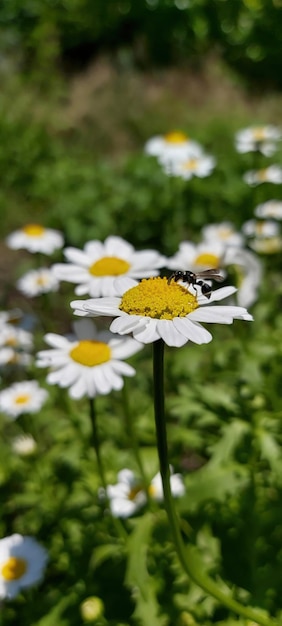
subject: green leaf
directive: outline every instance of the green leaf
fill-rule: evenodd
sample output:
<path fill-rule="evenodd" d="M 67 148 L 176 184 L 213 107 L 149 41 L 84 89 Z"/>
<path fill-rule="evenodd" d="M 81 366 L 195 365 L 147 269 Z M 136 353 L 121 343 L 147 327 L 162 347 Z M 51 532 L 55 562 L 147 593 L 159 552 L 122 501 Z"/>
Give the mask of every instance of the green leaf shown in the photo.
<path fill-rule="evenodd" d="M 187 495 L 179 500 L 178 507 L 181 512 L 197 510 L 202 504 L 208 501 L 215 500 L 219 502 L 225 501 L 227 495 L 229 496 L 235 494 L 238 490 L 242 490 L 247 485 L 249 478 L 246 469 L 242 466 L 234 463 L 229 465 L 220 466 L 209 463 L 203 467 L 187 477 L 185 481 Z"/>
<path fill-rule="evenodd" d="M 154 518 L 151 513 L 147 513 L 139 519 L 129 539 L 128 545 L 129 555 L 125 579 L 125 584 L 132 590 L 132 594 L 136 603 L 136 607 L 134 613 L 134 617 L 146 626 L 163 626 L 166 622 L 165 616 L 160 616 L 158 601 L 156 595 L 156 590 L 157 580 L 150 575 L 147 568 L 147 555 L 150 539 L 154 524 Z"/>

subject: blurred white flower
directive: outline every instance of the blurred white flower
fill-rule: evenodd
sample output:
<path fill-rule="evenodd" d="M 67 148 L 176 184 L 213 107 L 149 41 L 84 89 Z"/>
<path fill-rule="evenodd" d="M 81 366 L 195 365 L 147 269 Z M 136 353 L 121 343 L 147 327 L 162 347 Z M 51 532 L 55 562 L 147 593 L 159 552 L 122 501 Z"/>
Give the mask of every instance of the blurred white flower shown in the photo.
<path fill-rule="evenodd" d="M 275 236 L 268 238 L 255 238 L 250 241 L 249 245 L 253 250 L 259 254 L 276 254 L 281 252 L 282 248 L 282 240 L 281 236 Z"/>
<path fill-rule="evenodd" d="M 216 159 L 212 156 L 203 154 L 198 156 L 193 156 L 183 159 L 173 159 L 169 160 L 164 158 L 160 160 L 166 174 L 173 176 L 180 177 L 186 180 L 189 180 L 194 177 L 205 178 L 211 174 L 216 164 Z"/>
<path fill-rule="evenodd" d="M 78 316 L 109 316 L 115 318 L 109 327 L 112 332 L 124 335 L 133 333 L 133 337 L 142 343 L 146 344 L 162 339 L 168 346 L 181 347 L 190 340 L 197 344 L 209 343 L 212 339 L 212 335 L 199 322 L 231 324 L 234 319 L 253 320 L 245 308 L 234 306 L 213 306 L 212 303 L 223 299 L 231 295 L 237 290 L 233 287 L 223 287 L 212 292 L 208 298 L 202 294 L 201 288 L 172 281 L 168 282 L 167 278 L 154 277 L 149 279 L 144 279 L 135 287 L 127 289 L 125 280 L 123 297 L 117 297 L 72 301 L 71 306 Z"/>
<path fill-rule="evenodd" d="M 236 298 L 239 306 L 249 307 L 258 299 L 258 291 L 261 284 L 262 276 L 262 264 L 255 254 L 248 250 L 239 247 L 231 246 L 226 249 L 224 257 L 224 263 L 227 268 L 230 266 L 235 270 L 238 287 Z"/>
<path fill-rule="evenodd" d="M 275 222 L 271 220 L 267 220 L 261 221 L 254 219 L 250 219 L 242 225 L 242 230 L 244 234 L 248 237 L 267 238 L 272 237 L 276 237 L 279 233 L 279 225 Z"/>
<path fill-rule="evenodd" d="M 175 131 L 162 135 L 158 135 L 151 138 L 145 143 L 145 152 L 148 154 L 167 161 L 178 159 L 185 159 L 191 156 L 196 157 L 200 156 L 202 153 L 202 146 L 197 142 L 190 139 L 187 135 L 180 131 Z"/>
<path fill-rule="evenodd" d="M 24 294 L 29 297 L 34 297 L 46 293 L 57 291 L 59 287 L 59 282 L 54 273 L 50 268 L 42 268 L 35 270 L 30 270 L 17 281 L 17 288 Z"/>
<path fill-rule="evenodd" d="M 47 563 L 48 558 L 47 551 L 32 537 L 14 534 L 0 540 L 0 599 L 13 598 L 19 594 L 22 589 L 32 586 L 41 580 Z"/>
<path fill-rule="evenodd" d="M 89 295 L 94 297 L 105 296 L 117 296 L 121 294 L 123 280 L 125 276 L 130 280 L 132 286 L 136 285 L 139 278 L 158 275 L 158 269 L 164 266 L 166 261 L 164 257 L 154 250 L 135 251 L 132 245 L 120 237 L 110 236 L 103 243 L 97 240 L 86 243 L 83 251 L 75 248 L 66 248 L 64 252 L 66 259 L 70 262 L 66 264 L 56 264 L 52 267 L 56 277 L 60 280 L 78 284 L 75 290 L 76 295 Z"/>
<path fill-rule="evenodd" d="M 33 347 L 33 337 L 32 333 L 11 324 L 7 323 L 7 324 L 0 325 L 0 347 L 9 347 L 15 350 L 31 350 Z"/>
<path fill-rule="evenodd" d="M 241 233 L 235 230 L 234 225 L 230 222 L 222 222 L 220 223 L 210 224 L 204 227 L 202 230 L 203 241 L 211 242 L 215 242 L 219 241 L 226 246 L 242 246 L 244 243 L 244 239 Z"/>
<path fill-rule="evenodd" d="M 39 252 L 50 256 L 55 250 L 60 248 L 63 246 L 64 240 L 62 234 L 57 230 L 46 228 L 39 224 L 27 224 L 27 225 L 12 233 L 6 238 L 6 242 L 9 248 L 16 250 L 25 249 L 32 253 L 37 253 Z"/>
<path fill-rule="evenodd" d="M 124 469 L 117 474 L 118 482 L 114 485 L 108 485 L 106 491 L 112 514 L 116 517 L 126 518 L 133 515 L 147 503 L 147 496 L 144 486 L 140 480 L 136 478 L 135 473 L 128 469 Z M 148 488 L 149 497 L 158 502 L 163 501 L 163 491 L 161 477 L 159 472 L 152 480 Z M 171 473 L 170 480 L 170 484 L 172 495 L 177 498 L 185 494 L 185 488 L 182 476 L 178 474 Z"/>
<path fill-rule="evenodd" d="M 113 390 L 120 390 L 123 386 L 123 376 L 135 376 L 135 369 L 123 360 L 133 355 L 141 349 L 140 343 L 131 338 L 118 338 L 109 331 L 98 332 L 91 320 L 81 320 L 73 325 L 77 336 L 71 339 L 50 332 L 45 336 L 45 340 L 53 349 L 39 351 L 37 358 L 37 367 L 50 367 L 51 371 L 47 376 L 47 383 L 56 384 L 64 388 L 69 388 L 69 395 L 73 398 L 78 399 L 84 396 L 91 397 L 102 394 L 106 394 Z"/>
<path fill-rule="evenodd" d="M 159 502 L 161 502 L 164 498 L 162 482 L 160 473 L 158 473 L 152 480 L 149 487 L 149 494 L 151 498 Z M 183 496 L 185 493 L 185 486 L 181 474 L 174 474 L 172 473 L 170 477 L 170 483 L 171 491 L 172 495 L 176 498 Z"/>
<path fill-rule="evenodd" d="M 0 392 L 0 411 L 9 416 L 10 418 L 15 419 L 20 415 L 24 413 L 35 413 L 39 411 L 48 397 L 48 392 L 44 389 L 40 387 L 37 381 L 33 380 L 34 381 L 26 381 L 15 383 L 9 387 Z"/>
<path fill-rule="evenodd" d="M 282 167 L 274 164 L 266 168 L 258 170 L 251 170 L 246 172 L 243 177 L 244 181 L 251 186 L 256 186 L 260 184 L 265 182 L 269 182 L 275 184 L 282 184 Z"/>
<path fill-rule="evenodd" d="M 23 435 L 19 435 L 12 440 L 11 445 L 13 451 L 20 456 L 29 456 L 33 454 L 37 448 L 37 444 L 34 438 L 30 435 L 26 434 L 21 434 Z"/>
<path fill-rule="evenodd" d="M 25 352 L 17 351 L 12 348 L 8 347 L 0 348 L 0 366 L 6 365 L 17 366 L 27 366 L 32 363 L 33 357 L 29 354 Z"/>
<path fill-rule="evenodd" d="M 263 126 L 259 126 L 251 127 L 238 131 L 235 136 L 235 144 L 236 148 L 239 153 L 246 153 L 252 151 L 258 151 L 267 156 L 272 156 L 277 149 L 277 143 L 282 137 L 282 133 L 280 129 L 272 125 L 265 125 Z"/>
<path fill-rule="evenodd" d="M 263 219 L 269 219 L 274 218 L 272 219 L 282 220 L 282 200 L 270 200 L 260 204 L 256 207 L 254 212 L 256 217 Z"/>

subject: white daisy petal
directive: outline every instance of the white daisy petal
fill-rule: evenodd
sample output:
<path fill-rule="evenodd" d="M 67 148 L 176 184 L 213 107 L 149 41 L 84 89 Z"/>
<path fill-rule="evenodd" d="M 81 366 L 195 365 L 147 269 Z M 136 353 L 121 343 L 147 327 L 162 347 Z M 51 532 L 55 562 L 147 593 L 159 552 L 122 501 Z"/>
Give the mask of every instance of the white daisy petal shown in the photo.
<path fill-rule="evenodd" d="M 32 537 L 15 534 L 0 540 L 0 599 L 13 598 L 20 593 L 22 589 L 32 586 L 41 580 L 47 563 L 48 558 L 47 551 Z"/>
<path fill-rule="evenodd" d="M 187 343 L 187 338 L 177 330 L 176 326 L 169 320 L 158 320 L 157 327 L 158 332 L 160 337 L 164 340 L 167 345 L 171 346 L 180 347 Z"/>
<path fill-rule="evenodd" d="M 192 341 L 200 345 L 200 344 L 209 343 L 212 339 L 212 334 L 200 325 L 196 323 L 191 322 L 188 318 L 175 318 L 173 321 L 174 325 L 178 331 L 182 333 L 187 339 Z"/>

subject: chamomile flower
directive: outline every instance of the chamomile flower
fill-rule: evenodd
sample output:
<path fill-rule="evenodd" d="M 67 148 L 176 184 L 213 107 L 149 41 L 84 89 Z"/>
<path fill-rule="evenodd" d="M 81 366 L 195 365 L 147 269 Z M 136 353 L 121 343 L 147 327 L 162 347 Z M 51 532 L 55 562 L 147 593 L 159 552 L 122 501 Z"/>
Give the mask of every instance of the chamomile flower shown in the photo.
<path fill-rule="evenodd" d="M 263 126 L 259 126 L 251 127 L 238 131 L 235 136 L 235 144 L 236 148 L 239 153 L 245 153 L 254 151 L 258 151 L 267 156 L 273 155 L 277 148 L 277 142 L 282 138 L 282 134 L 280 129 L 272 125 L 265 125 Z"/>
<path fill-rule="evenodd" d="M 47 551 L 32 537 L 14 534 L 0 540 L 0 599 L 13 598 L 19 594 L 22 589 L 30 587 L 41 580 L 47 563 L 48 558 Z"/>
<path fill-rule="evenodd" d="M 282 200 L 270 200 L 260 204 L 256 207 L 254 212 L 256 217 L 263 219 L 273 219 L 282 220 Z"/>
<path fill-rule="evenodd" d="M 12 419 L 15 419 L 25 413 L 36 413 L 41 409 L 48 397 L 48 392 L 39 386 L 37 381 L 33 380 L 34 381 L 26 381 L 15 383 L 9 387 L 0 392 L 0 411 L 7 415 Z"/>
<path fill-rule="evenodd" d="M 165 258 L 153 250 L 135 251 L 132 245 L 120 237 L 110 236 L 103 243 L 97 240 L 89 241 L 84 247 L 83 251 L 72 247 L 68 248 L 63 252 L 69 264 L 56 264 L 52 267 L 56 277 L 61 280 L 77 284 L 75 291 L 76 295 L 89 295 L 93 297 L 106 296 L 116 296 L 121 295 L 121 285 L 125 275 L 129 278 L 132 286 L 136 285 L 140 278 L 158 274 L 158 269 L 165 265 Z"/>
<path fill-rule="evenodd" d="M 252 170 L 248 171 L 244 174 L 243 178 L 246 183 L 251 186 L 256 186 L 263 183 L 267 182 L 275 184 L 282 184 L 282 167 L 274 164 L 266 168 L 258 170 Z"/>
<path fill-rule="evenodd" d="M 158 473 L 152 480 L 149 486 L 149 494 L 151 498 L 159 502 L 161 502 L 164 498 L 162 482 L 160 473 Z M 181 474 L 175 474 L 171 473 L 170 480 L 170 486 L 172 495 L 176 498 L 183 496 L 185 493 L 185 486 Z"/>
<path fill-rule="evenodd" d="M 145 145 L 145 152 L 162 160 L 171 161 L 171 160 L 187 158 L 190 156 L 196 157 L 202 155 L 202 148 L 199 143 L 191 139 L 184 133 L 180 131 L 175 131 L 162 135 L 157 135 L 148 140 Z"/>
<path fill-rule="evenodd" d="M 184 159 L 180 159 L 170 160 L 162 159 L 161 162 L 166 173 L 171 176 L 180 177 L 186 180 L 189 180 L 194 177 L 205 178 L 211 174 L 216 164 L 216 159 L 212 156 L 203 154 L 198 156 L 189 156 Z"/>
<path fill-rule="evenodd" d="M 146 344 L 162 339 L 167 345 L 177 347 L 184 346 L 189 340 L 197 344 L 209 343 L 212 339 L 212 334 L 202 326 L 199 322 L 231 324 L 234 319 L 253 320 L 245 308 L 234 306 L 212 306 L 214 302 L 219 301 L 231 295 L 237 290 L 233 287 L 224 287 L 213 292 L 208 299 L 201 293 L 201 289 L 194 286 L 188 287 L 173 280 L 170 284 L 166 278 L 155 277 L 143 280 L 133 288 L 124 279 L 124 292 L 122 297 L 116 297 L 73 301 L 71 305 L 76 315 L 85 316 L 99 316 L 103 315 L 115 318 L 111 324 L 110 330 L 121 335 L 133 333 L 133 337 L 142 343 Z"/>
<path fill-rule="evenodd" d="M 35 297 L 41 295 L 45 293 L 54 292 L 58 290 L 59 286 L 59 282 L 51 269 L 42 267 L 42 268 L 35 270 L 31 270 L 21 277 L 17 282 L 17 286 L 18 290 L 28 297 Z"/>
<path fill-rule="evenodd" d="M 32 253 L 42 253 L 50 256 L 55 250 L 62 248 L 64 242 L 62 234 L 58 231 L 53 229 L 43 227 L 42 225 L 35 223 L 31 223 L 12 233 L 7 237 L 6 242 L 9 248 L 16 250 L 25 249 Z"/>
<path fill-rule="evenodd" d="M 50 367 L 51 371 L 47 376 L 47 383 L 56 384 L 63 388 L 69 388 L 69 395 L 73 398 L 78 399 L 84 396 L 91 397 L 106 394 L 113 390 L 120 390 L 123 386 L 123 376 L 134 376 L 135 372 L 134 368 L 123 361 L 140 350 L 140 344 L 132 338 L 122 339 L 108 331 L 98 332 L 94 324 L 89 320 L 81 320 L 74 324 L 76 335 L 71 339 L 57 334 L 49 333 L 45 336 L 45 341 L 52 349 L 40 351 L 37 356 L 37 367 Z"/>
<path fill-rule="evenodd" d="M 0 325 L 0 347 L 9 347 L 15 350 L 31 350 L 33 346 L 33 337 L 32 333 L 14 325 L 8 323 L 6 324 Z"/>
<path fill-rule="evenodd" d="M 279 234 L 279 227 L 276 221 L 270 220 L 266 220 L 262 221 L 262 220 L 251 219 L 243 224 L 242 229 L 243 233 L 248 237 L 266 238 L 275 237 Z"/>
<path fill-rule="evenodd" d="M 17 351 L 10 347 L 4 347 L 0 349 L 0 367 L 4 365 L 17 366 L 29 366 L 32 362 L 32 357 L 29 353 Z"/>
<path fill-rule="evenodd" d="M 142 508 L 147 503 L 147 495 L 143 484 L 130 469 L 124 469 L 118 473 L 118 482 L 114 485 L 108 485 L 106 490 L 112 514 L 116 517 L 126 518 L 132 516 Z M 149 497 L 158 502 L 163 501 L 163 491 L 160 473 L 158 473 L 152 480 L 148 488 Z M 170 480 L 170 485 L 172 496 L 177 498 L 185 494 L 185 487 L 181 475 L 171 473 Z"/>
<path fill-rule="evenodd" d="M 209 242 L 215 242 L 219 241 L 226 246 L 243 246 L 244 240 L 242 234 L 235 230 L 234 225 L 230 222 L 222 222 L 215 224 L 210 224 L 204 227 L 202 231 L 203 240 Z"/>
<path fill-rule="evenodd" d="M 253 239 L 249 242 L 249 246 L 256 252 L 259 254 L 264 254 L 268 255 L 280 253 L 282 249 L 282 240 L 281 236 L 274 236 L 267 238 L 257 237 Z"/>

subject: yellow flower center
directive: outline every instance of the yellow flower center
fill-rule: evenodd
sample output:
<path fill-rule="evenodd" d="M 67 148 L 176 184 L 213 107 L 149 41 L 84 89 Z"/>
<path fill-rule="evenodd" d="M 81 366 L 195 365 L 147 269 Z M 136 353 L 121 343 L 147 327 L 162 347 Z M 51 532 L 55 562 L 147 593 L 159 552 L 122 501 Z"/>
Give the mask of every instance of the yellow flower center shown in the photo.
<path fill-rule="evenodd" d="M 121 275 L 127 273 L 131 266 L 128 262 L 124 260 L 117 257 L 111 256 L 113 257 L 104 257 L 100 259 L 94 263 L 89 267 L 89 273 L 94 276 L 116 276 Z"/>
<path fill-rule="evenodd" d="M 48 279 L 44 276 L 38 276 L 36 279 L 36 283 L 39 287 L 43 287 L 47 285 L 48 283 Z"/>
<path fill-rule="evenodd" d="M 225 240 L 229 238 L 234 232 L 231 228 L 225 227 L 226 228 L 222 228 L 218 231 L 220 239 Z"/>
<path fill-rule="evenodd" d="M 29 224 L 22 228 L 24 233 L 28 235 L 28 236 L 35 237 L 41 236 L 44 234 L 45 230 L 45 228 L 38 224 Z"/>
<path fill-rule="evenodd" d="M 253 129 L 253 137 L 255 141 L 260 142 L 258 141 L 263 141 L 265 138 L 265 129 L 262 127 L 258 127 Z"/>
<path fill-rule="evenodd" d="M 172 131 L 174 132 L 167 133 L 164 137 L 165 141 L 169 143 L 176 144 L 180 144 L 189 141 L 189 137 L 182 132 L 180 131 Z"/>
<path fill-rule="evenodd" d="M 210 253 L 202 253 L 195 258 L 192 265 L 204 268 L 209 268 L 213 269 L 218 268 L 220 264 L 220 260 L 218 256 L 214 254 Z"/>
<path fill-rule="evenodd" d="M 76 362 L 80 364 L 85 366 L 92 367 L 99 365 L 108 361 L 111 359 L 111 350 L 107 343 L 91 340 L 82 340 L 72 349 L 71 349 L 69 354 L 72 359 Z"/>
<path fill-rule="evenodd" d="M 14 336 L 15 337 L 12 336 L 8 337 L 5 343 L 6 346 L 12 347 L 16 347 L 18 344 L 18 339 Z"/>
<path fill-rule="evenodd" d="M 258 180 L 262 182 L 267 181 L 267 169 L 262 169 L 258 171 L 257 172 L 257 176 Z"/>
<path fill-rule="evenodd" d="M 136 497 L 142 490 L 141 485 L 136 485 L 131 488 L 129 493 L 128 494 L 128 499 L 132 501 L 134 501 Z"/>
<path fill-rule="evenodd" d="M 149 485 L 148 489 L 148 493 L 151 498 L 155 498 L 156 496 L 157 491 L 155 486 L 151 484 L 152 485 Z"/>
<path fill-rule="evenodd" d="M 18 395 L 15 400 L 15 403 L 18 404 L 27 404 L 30 400 L 31 397 L 30 394 L 21 394 L 23 395 Z"/>
<path fill-rule="evenodd" d="M 196 158 L 191 158 L 187 160 L 182 164 L 182 165 L 183 170 L 188 170 L 190 171 L 195 170 L 196 166 L 197 167 L 199 160 Z"/>
<path fill-rule="evenodd" d="M 171 320 L 177 317 L 184 317 L 197 308 L 198 304 L 196 296 L 188 292 L 186 288 L 175 282 L 168 283 L 167 278 L 153 277 L 154 278 L 144 279 L 136 286 L 126 291 L 121 300 L 119 308 L 124 312 L 130 315 L 136 315 L 154 318 L 155 319 L 164 319 Z"/>
<path fill-rule="evenodd" d="M 10 557 L 1 568 L 1 572 L 4 579 L 8 581 L 18 580 L 24 575 L 27 570 L 27 564 L 25 560 L 17 557 Z"/>

